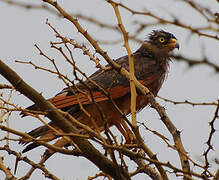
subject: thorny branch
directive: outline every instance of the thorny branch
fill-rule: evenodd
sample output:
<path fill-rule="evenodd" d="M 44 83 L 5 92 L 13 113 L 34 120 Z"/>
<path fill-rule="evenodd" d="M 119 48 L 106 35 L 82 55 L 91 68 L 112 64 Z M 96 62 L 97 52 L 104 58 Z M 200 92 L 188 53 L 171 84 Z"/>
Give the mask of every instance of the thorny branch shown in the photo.
<path fill-rule="evenodd" d="M 180 138 L 180 134 L 172 122 L 171 122 L 163 108 L 158 104 L 154 98 L 153 94 L 144 86 L 139 82 L 135 79 L 132 81 L 134 82 L 136 87 L 144 94 L 148 97 L 149 102 L 151 103 L 152 107 L 156 109 L 162 120 L 172 135 L 176 146 L 177 146 L 177 150 L 179 154 L 181 161 L 182 168 L 189 172 L 190 168 L 187 156 L 185 156 L 186 152 L 183 146 Z M 88 32 L 84 30 L 82 26 L 79 24 L 78 20 L 68 14 L 58 3 L 51 0 L 43 0 L 46 2 L 50 4 L 56 8 L 62 15 L 72 23 L 73 23 L 78 30 L 92 45 L 99 54 L 113 67 L 117 70 L 128 79 L 130 78 L 130 73 L 125 69 L 121 67 L 117 64 L 109 57 L 107 53 L 102 50 L 98 44 L 91 36 Z M 143 147 L 145 146 L 142 140 L 141 144 Z M 136 129 L 135 128 L 134 133 L 138 133 Z M 139 135 L 136 135 L 137 139 L 138 139 Z"/>
<path fill-rule="evenodd" d="M 22 93 L 34 102 L 39 108 L 44 109 L 48 111 L 47 117 L 51 119 L 54 123 L 56 123 L 59 128 L 66 133 L 68 133 L 72 132 L 78 134 L 80 134 L 79 133 L 78 129 L 71 124 L 65 117 L 61 115 L 59 111 L 47 101 L 37 92 L 27 84 L 11 69 L 1 61 L 0 62 L 0 71 L 3 77 L 4 76 L 15 88 L 15 89 Z M 70 137 L 79 148 L 82 152 L 83 156 L 87 158 L 92 162 L 98 166 L 102 170 L 110 175 L 116 179 L 118 178 L 121 179 L 125 179 L 129 178 L 125 171 L 121 166 L 119 167 L 114 164 L 111 160 L 106 157 L 89 142 L 81 137 L 76 137 L 72 136 Z"/>
<path fill-rule="evenodd" d="M 4 84 L 0 84 L 0 89 L 12 89 L 13 87 L 14 86 Z"/>
<path fill-rule="evenodd" d="M 158 16 L 154 12 L 147 10 L 141 11 L 137 11 L 127 6 L 122 3 L 117 3 L 113 1 L 116 5 L 137 16 L 145 16 L 153 18 L 155 22 L 143 23 L 137 20 L 133 21 L 134 24 L 139 26 L 134 33 L 130 33 L 127 35 L 129 39 L 134 41 L 138 43 L 142 43 L 142 40 L 136 37 L 147 28 L 156 25 L 173 25 L 177 27 L 182 28 L 182 30 L 187 30 L 193 35 L 198 34 L 196 35 L 218 40 L 219 40 L 219 36 L 217 35 L 219 22 L 218 13 L 214 13 L 210 8 L 204 7 L 201 3 L 191 0 L 180 0 L 190 6 L 194 11 L 199 13 L 202 18 L 207 21 L 207 25 L 200 27 L 194 27 L 191 25 L 186 25 L 186 23 L 179 20 L 179 17 L 175 17 L 169 12 L 170 16 L 174 18 L 171 20 Z M 189 58 L 185 55 L 174 55 L 174 58 L 179 61 L 184 61 L 190 66 L 194 66 L 202 64 L 206 65 L 213 68 L 218 74 L 219 68 L 218 64 L 214 63 L 208 58 L 206 57 L 200 60 L 197 58 Z M 33 9 L 37 9 L 41 10 L 42 9 L 57 15 L 60 17 L 64 17 L 61 13 L 56 11 L 48 6 L 44 4 L 40 5 L 33 4 L 20 2 L 12 0 L 2 0 L 0 1 L 6 3 L 30 10 Z M 79 19 L 85 20 L 98 26 L 102 28 L 107 28 L 105 29 L 113 30 L 119 33 L 121 33 L 118 27 L 114 25 L 110 25 L 93 18 L 82 14 L 70 14 L 70 15 Z M 122 43 L 123 41 L 122 39 L 118 39 L 120 40 L 108 41 L 99 40 L 100 43 L 109 44 L 113 44 Z"/>
<path fill-rule="evenodd" d="M 209 122 L 210 128 L 211 128 L 208 139 L 206 143 L 208 146 L 207 150 L 203 153 L 205 161 L 205 169 L 203 170 L 206 170 L 202 173 L 205 174 L 207 176 L 206 172 L 209 167 L 210 163 L 208 161 L 208 154 L 210 150 L 213 150 L 212 140 L 211 142 L 214 133 L 215 133 L 216 130 L 214 126 L 215 121 L 218 120 L 219 116 L 219 105 L 217 105 L 214 115 L 213 119 Z M 218 102 L 219 104 L 219 99 Z"/>
<path fill-rule="evenodd" d="M 109 0 L 108 2 L 113 6 L 115 12 L 116 18 L 117 16 L 118 25 L 120 29 L 122 32 L 124 40 L 124 45 L 128 54 L 129 61 L 130 79 L 131 98 L 131 109 L 132 123 L 135 128 L 137 127 L 136 116 L 136 89 L 133 81 L 134 79 L 134 62 L 133 55 L 130 48 L 128 41 L 128 32 L 126 32 L 125 28 L 122 21 L 120 13 L 118 7 L 118 5 L 113 2 Z"/>
<path fill-rule="evenodd" d="M 59 180 L 59 178 L 58 178 L 53 174 L 44 167 L 46 166 L 40 165 L 39 164 L 34 162 L 26 157 L 23 156 L 19 153 L 10 149 L 8 146 L 3 146 L 5 147 L 0 147 L 0 151 L 4 150 L 5 151 L 9 153 L 7 154 L 12 154 L 18 158 L 19 160 L 23 161 L 32 166 L 36 168 L 41 170 L 44 174 L 44 176 L 50 179 L 57 180 Z M 14 180 L 15 179 L 12 175 L 12 179 Z M 22 178 L 20 179 L 27 179 L 24 177 Z M 11 179 L 10 177 L 9 179 Z"/>
<path fill-rule="evenodd" d="M 149 97 L 152 107 L 157 110 L 162 120 L 172 134 L 175 144 L 171 145 L 166 137 L 156 131 L 151 130 L 143 125 L 148 130 L 160 138 L 170 147 L 178 152 L 181 159 L 182 169 L 175 167 L 170 162 L 164 163 L 157 160 L 156 156 L 148 148 L 145 144 L 137 129 L 130 125 L 135 133 L 139 142 L 139 146 L 135 149 L 144 150 L 150 158 L 145 157 L 144 153 L 136 153 L 127 149 L 126 146 L 118 145 L 116 138 L 110 130 L 106 137 L 112 142 L 107 143 L 101 134 L 94 131 L 88 127 L 78 122 L 68 114 L 61 112 L 65 118 L 69 119 L 74 124 L 88 132 L 89 136 L 85 136 L 74 133 L 62 133 L 54 131 L 59 137 L 69 137 L 73 136 L 87 139 L 90 138 L 94 141 L 102 145 L 107 152 L 112 152 L 111 157 L 116 165 L 117 163 L 114 155 L 114 151 L 119 152 L 119 157 L 122 165 L 127 166 L 123 156 L 128 156 L 138 165 L 137 169 L 128 175 L 131 177 L 139 173 L 144 172 L 149 175 L 153 180 L 158 178 L 162 170 L 159 173 L 149 165 L 154 164 L 158 167 L 168 167 L 178 176 L 184 176 L 185 179 L 192 179 L 191 175 L 203 179 L 207 179 L 212 177 L 216 180 L 218 177 L 218 171 L 215 175 L 209 171 L 210 164 L 208 155 L 209 151 L 213 149 L 212 141 L 211 140 L 215 131 L 215 122 L 218 117 L 218 107 L 219 102 L 205 102 L 197 103 L 186 100 L 184 101 L 176 101 L 165 98 L 160 98 L 167 102 L 175 104 L 188 104 L 194 106 L 217 106 L 213 119 L 209 122 L 211 129 L 207 142 L 208 147 L 204 153 L 205 165 L 198 164 L 191 159 L 187 154 L 182 145 L 180 137 L 180 133 L 174 126 L 169 119 L 163 108 L 155 101 L 153 96 L 146 87 L 142 87 L 134 77 L 132 80 L 133 84 Z M 44 0 L 53 5 L 58 11 L 55 10 L 45 5 L 34 5 L 8 0 L 1 0 L 2 2 L 28 9 L 44 9 L 59 16 L 70 20 L 93 46 L 97 53 L 101 54 L 113 68 L 117 69 L 122 74 L 131 79 L 131 70 L 130 74 L 113 62 L 109 56 L 99 47 L 98 42 L 93 39 L 80 25 L 75 17 L 88 21 L 100 27 L 106 28 L 121 33 L 124 37 L 125 46 L 131 58 L 131 52 L 127 43 L 128 39 L 138 42 L 142 42 L 136 36 L 150 26 L 168 24 L 173 25 L 188 30 L 192 33 L 218 41 L 219 39 L 215 34 L 219 29 L 215 26 L 219 24 L 218 15 L 211 12 L 211 10 L 194 1 L 188 0 L 181 0 L 186 3 L 208 22 L 208 26 L 198 27 L 189 26 L 182 22 L 176 17 L 170 20 L 160 17 L 149 11 L 137 11 L 121 3 L 110 0 L 106 1 L 112 4 L 115 9 L 115 11 L 118 21 L 121 32 L 117 26 L 110 25 L 90 17 L 80 14 L 72 14 L 71 16 L 67 13 L 54 1 Z M 102 66 L 99 59 L 95 57 L 95 54 L 90 53 L 88 49 L 85 45 L 80 45 L 73 40 L 63 37 L 47 21 L 47 24 L 53 29 L 57 36 L 62 41 L 58 42 L 51 42 L 51 47 L 57 50 L 63 55 L 64 59 L 72 65 L 76 71 L 83 75 L 88 81 L 92 81 L 74 64 L 74 60 L 70 50 L 67 45 L 68 44 L 80 49 L 95 63 L 97 68 L 106 69 L 109 67 Z M 136 30 L 134 34 L 128 34 L 123 26 L 119 12 L 118 7 L 122 8 L 134 15 L 140 15 L 152 17 L 156 22 L 147 24 L 135 21 L 135 24 L 139 26 Z M 58 152 L 66 154 L 83 155 L 79 150 L 75 152 L 67 149 L 62 149 L 30 137 L 26 133 L 22 133 L 0 124 L 0 129 L 21 136 L 26 137 L 27 141 L 36 142 Z M 32 62 L 16 61 L 21 63 L 30 64 L 35 68 L 55 74 L 69 87 L 73 83 L 72 80 L 60 72 L 53 59 L 45 55 L 40 48 L 36 44 L 36 47 L 42 55 L 52 63 L 56 70 L 49 69 L 37 65 Z M 0 122 L 2 123 L 3 116 L 8 113 L 15 111 L 21 111 L 26 114 L 31 114 L 39 119 L 44 123 L 37 114 L 42 114 L 47 115 L 47 112 L 25 110 L 14 105 L 8 101 L 0 98 L 1 109 Z M 32 166 L 33 169 L 39 168 L 44 172 L 45 176 L 54 179 L 59 179 L 46 170 L 43 164 L 38 164 L 26 159 L 27 158 L 12 150 L 7 146 L 3 146 L 0 150 L 9 152 L 21 160 Z M 173 55 L 176 60 L 187 62 L 191 66 L 203 64 L 213 68 L 219 73 L 219 68 L 217 64 L 212 63 L 206 56 L 200 60 L 189 58 L 183 55 Z M 5 173 L 6 177 L 11 177 L 16 179 L 7 167 L 0 160 L 0 169 Z M 188 161 L 204 170 L 202 174 L 190 171 Z M 102 171 L 89 179 L 95 179 L 96 177 L 103 176 L 112 179 L 109 175 Z M 9 85 L 0 84 L 0 89 L 6 90 L 14 87 Z M 64 45 L 71 57 L 69 59 L 59 45 Z M 103 88 L 97 86 L 110 100 L 110 96 Z M 29 171 L 24 178 L 30 177 L 33 171 Z M 9 141 L 10 137 L 6 137 L 0 140 L 5 140 Z M 117 40 L 113 43 L 123 42 L 123 40 Z M 75 72 L 76 80 L 80 81 Z M 91 101 L 95 103 L 92 99 L 92 92 L 91 95 Z M 145 164 L 146 160 L 150 164 Z"/>
<path fill-rule="evenodd" d="M 219 105 L 217 101 L 217 103 L 215 102 L 192 102 L 188 100 L 181 101 L 177 101 L 169 99 L 163 97 L 157 96 L 159 98 L 165 101 L 166 102 L 167 102 L 171 103 L 175 105 L 182 104 L 187 104 L 193 106 L 217 106 Z"/>
<path fill-rule="evenodd" d="M 5 166 L 3 161 L 4 159 L 4 158 L 0 156 L 0 170 L 3 171 L 6 177 L 6 179 L 15 180 L 17 180 L 17 178 L 15 178 L 13 174 L 11 172 L 9 168 Z M 0 149 L 1 151 L 1 146 Z"/>
<path fill-rule="evenodd" d="M 78 126 L 83 128 L 84 129 L 90 134 L 94 137 L 97 137 L 98 139 L 98 135 L 96 135 L 94 131 L 88 129 L 90 128 L 86 126 L 82 124 L 81 124 L 75 120 L 70 116 L 68 116 L 68 119 L 71 119 L 72 122 Z M 31 64 L 35 69 L 39 69 L 50 72 L 50 70 L 45 69 L 47 68 L 42 68 L 30 62 L 23 62 L 19 61 L 20 63 L 24 63 Z M 54 64 L 55 62 L 54 60 L 50 58 L 42 52 L 38 46 L 37 47 L 38 51 L 39 49 L 40 54 L 46 58 Z M 56 31 L 55 31 L 57 35 L 58 38 L 62 39 L 64 43 L 69 41 L 67 38 L 65 38 L 62 36 Z M 67 57 L 63 54 L 64 52 L 60 49 L 62 48 L 55 48 L 60 51 L 62 51 L 61 52 L 66 60 L 69 61 Z M 57 70 L 58 71 L 54 73 L 56 74 L 60 77 L 64 76 Z M 147 150 L 149 154 L 150 157 L 154 157 L 154 154 Z M 78 70 L 75 64 L 73 65 L 74 69 Z M 105 90 L 102 90 L 105 95 L 108 96 L 108 94 L 103 91 Z M 87 79 L 88 80 L 92 82 L 90 79 L 85 76 Z M 97 89 L 98 87 L 101 91 L 101 86 L 100 88 L 97 84 Z M 46 23 L 49 24 L 50 27 L 52 27 L 48 22 Z M 65 117 L 67 117 L 67 114 L 65 113 L 62 114 L 66 114 Z M 52 44 L 57 44 L 57 43 L 53 43 L 52 41 Z M 114 140 L 117 145 L 115 138 Z M 62 43 L 60 42 L 58 43 L 60 44 Z M 113 136 L 112 134 L 111 132 L 111 136 Z M 143 149 L 147 149 L 149 148 L 145 148 Z M 72 40 L 70 41 L 71 43 L 72 41 Z M 75 44 L 76 43 L 72 44 L 75 45 Z M 62 79 L 63 81 L 65 80 L 63 79 Z M 144 141 L 142 140 L 141 140 L 142 142 Z M 79 72 L 81 73 L 80 70 Z M 144 146 L 146 147 L 145 144 Z M 77 79 L 77 76 L 76 77 Z M 109 137 L 108 138 L 109 140 Z"/>

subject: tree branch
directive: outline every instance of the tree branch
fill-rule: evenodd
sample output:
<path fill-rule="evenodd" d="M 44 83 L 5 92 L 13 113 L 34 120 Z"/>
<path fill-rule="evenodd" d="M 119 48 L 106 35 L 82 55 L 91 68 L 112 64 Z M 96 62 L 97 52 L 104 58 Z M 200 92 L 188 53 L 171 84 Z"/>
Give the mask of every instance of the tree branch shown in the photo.
<path fill-rule="evenodd" d="M 78 134 L 79 134 L 79 131 L 66 119 L 62 116 L 54 106 L 45 99 L 44 99 L 42 95 L 40 94 L 21 79 L 16 73 L 0 60 L 0 74 L 4 77 L 13 85 L 15 89 L 24 95 L 35 103 L 40 109 L 49 113 L 46 116 L 60 128 L 63 132 L 68 133 L 72 132 Z M 116 179 L 128 179 L 129 177 L 122 167 L 118 168 L 115 164 L 103 155 L 95 148 L 93 146 L 91 143 L 83 138 L 79 137 L 75 137 L 71 136 L 70 138 L 77 144 L 83 155 L 97 166 L 103 171 L 111 176 Z"/>
<path fill-rule="evenodd" d="M 133 81 L 135 85 L 140 91 L 142 93 L 146 95 L 152 107 L 157 111 L 160 116 L 162 121 L 165 125 L 171 134 L 172 134 L 174 141 L 176 147 L 181 161 L 181 165 L 183 169 L 184 170 L 188 172 L 190 171 L 190 167 L 187 155 L 182 143 L 180 135 L 180 133 L 176 128 L 169 118 L 164 110 L 155 99 L 153 94 L 149 91 L 147 87 L 143 86 L 135 77 Z M 87 31 L 83 29 L 83 27 L 79 24 L 78 20 L 73 17 L 66 12 L 56 1 L 50 0 L 43 0 L 43 1 L 48 3 L 55 7 L 63 16 L 63 17 L 67 19 L 74 24 L 77 29 L 92 45 L 99 54 L 114 68 L 128 79 L 130 79 L 130 73 L 124 68 L 123 68 L 111 59 L 106 52 L 101 49 L 98 44 L 91 36 Z"/>

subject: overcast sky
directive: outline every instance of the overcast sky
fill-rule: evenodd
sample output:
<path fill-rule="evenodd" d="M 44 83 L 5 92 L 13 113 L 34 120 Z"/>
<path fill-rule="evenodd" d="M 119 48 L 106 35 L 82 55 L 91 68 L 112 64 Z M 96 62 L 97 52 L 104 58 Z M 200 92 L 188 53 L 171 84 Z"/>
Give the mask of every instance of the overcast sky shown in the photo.
<path fill-rule="evenodd" d="M 64 87 L 64 83 L 54 76 L 47 73 L 35 70 L 32 66 L 15 63 L 15 60 L 21 60 L 32 61 L 38 64 L 48 66 L 48 63 L 39 54 L 34 45 L 35 43 L 39 45 L 41 49 L 52 57 L 56 58 L 58 66 L 69 76 L 71 76 L 71 68 L 63 66 L 63 60 L 57 52 L 51 49 L 49 42 L 55 40 L 54 34 L 51 30 L 45 23 L 46 19 L 63 35 L 76 40 L 80 43 L 88 44 L 77 31 L 73 25 L 66 20 L 44 10 L 28 10 L 0 2 L 0 58 L 19 74 L 25 81 L 38 91 L 43 93 L 44 97 L 48 98 L 53 96 L 60 91 Z M 211 102 L 219 99 L 219 77 L 212 68 L 201 65 L 189 68 L 187 64 L 183 62 L 177 62 L 173 60 L 170 65 L 169 75 L 159 93 L 160 96 L 179 101 L 189 100 L 196 102 Z M 208 123 L 213 117 L 216 106 L 205 107 L 201 106 L 197 107 L 192 107 L 189 105 L 173 105 L 158 99 L 161 104 L 165 105 L 168 115 L 177 128 L 182 131 L 182 139 L 184 147 L 195 161 L 201 162 L 203 152 L 207 149 L 206 143 L 210 129 Z M 219 50 L 218 41 L 212 40 L 195 35 L 189 38 L 189 31 L 171 25 L 147 27 L 138 37 L 143 40 L 151 30 L 161 28 L 174 34 L 178 38 L 180 45 L 180 50 L 173 53 L 186 55 L 187 57 L 198 58 L 202 58 L 203 50 L 199 44 L 204 44 L 204 52 L 211 61 L 218 64 Z M 172 20 L 168 12 L 170 12 L 188 25 L 197 26 L 207 25 L 205 21 L 201 19 L 199 14 L 180 1 L 168 0 L 164 1 L 160 0 L 136 0 L 134 1 L 128 1 L 126 5 L 136 10 L 140 11 L 146 9 L 156 12 L 158 16 Z M 83 158 L 73 157 L 56 154 L 45 163 L 49 170 L 62 179 L 68 180 L 77 179 L 85 179 L 89 176 L 95 175 L 99 171 L 92 164 Z M 62 2 L 62 6 L 69 12 L 74 14 L 78 13 L 92 17 L 108 24 L 116 25 L 116 19 L 114 15 L 113 8 L 103 0 L 95 0 L 91 1 L 87 0 L 73 1 L 68 1 Z M 178 155 L 174 151 L 170 149 L 157 137 L 141 129 L 146 144 L 151 148 L 153 152 L 158 154 L 158 159 L 164 162 L 170 161 L 174 164 L 179 167 Z M 148 107 L 137 114 L 138 121 L 143 122 L 150 128 L 163 134 L 170 139 L 172 144 L 172 138 L 159 118 L 156 112 Z M 121 34 L 111 31 L 107 29 L 98 27 L 79 19 L 79 21 L 88 32 L 95 38 L 99 40 L 115 40 L 121 38 Z M 31 118 L 20 118 L 16 112 L 10 121 L 11 127 L 26 132 L 40 125 L 38 121 Z M 121 9 L 122 18 L 128 32 L 133 33 L 137 26 L 132 23 L 135 20 L 147 23 L 153 19 L 143 16 L 135 15 L 133 16 L 125 10 Z M 74 52 L 77 63 L 88 75 L 95 71 L 95 66 L 86 56 L 85 58 L 79 50 Z M 126 50 L 121 43 L 116 45 L 101 45 L 101 47 L 107 51 L 111 57 L 115 59 L 126 54 Z M 215 151 L 210 153 L 211 160 L 214 157 L 219 157 L 219 134 L 216 130 L 212 140 Z M 18 93 L 14 100 L 15 104 L 25 107 L 31 104 L 31 102 Z M 26 155 L 34 160 L 38 161 L 45 149 L 41 147 Z M 203 1 L 214 12 L 218 11 L 219 7 L 215 0 Z M 19 162 L 18 173 L 19 177 L 30 168 Z M 30 179 L 43 179 L 44 177 L 41 172 L 37 170 Z M 14 158 L 6 158 L 5 160 L 10 167 L 14 169 Z M 130 41 L 131 51 L 135 51 L 140 45 L 135 42 Z M 14 142 L 11 147 L 16 150 L 21 151 L 23 147 Z M 42 1 L 21 1 L 39 4 Z M 132 179 L 140 179 L 146 176 L 137 176 Z M 219 126 L 218 120 L 215 124 L 217 130 Z M 0 82 L 6 83 L 0 76 Z M 212 168 L 217 169 L 216 164 Z M 0 179 L 3 174 L 0 171 Z M 118 135 L 120 134 L 115 130 Z"/>

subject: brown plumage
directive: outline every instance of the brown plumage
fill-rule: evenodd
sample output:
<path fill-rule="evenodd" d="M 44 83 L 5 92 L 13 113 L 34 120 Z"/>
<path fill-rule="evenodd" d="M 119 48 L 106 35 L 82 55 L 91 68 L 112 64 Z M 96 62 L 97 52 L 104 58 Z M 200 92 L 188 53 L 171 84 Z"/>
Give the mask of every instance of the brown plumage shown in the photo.
<path fill-rule="evenodd" d="M 68 88 L 63 89 L 59 94 L 49 100 L 53 105 L 60 109 L 69 113 L 80 122 L 94 129 L 91 119 L 80 108 L 79 101 L 95 121 L 99 129 L 102 131 L 104 130 L 104 125 L 102 117 L 96 105 L 91 100 L 91 92 L 94 99 L 100 108 L 106 118 L 108 126 L 115 125 L 124 137 L 127 143 L 131 143 L 134 139 L 134 136 L 119 112 L 108 97 L 101 93 L 101 91 L 92 83 L 88 81 L 85 81 L 76 85 L 78 87 L 72 87 L 74 93 Z M 135 73 L 136 78 L 152 92 L 156 96 L 164 80 L 168 70 L 168 65 L 170 60 L 169 56 L 169 52 L 176 48 L 180 48 L 174 35 L 171 34 L 162 30 L 153 31 L 143 43 L 141 47 L 133 54 L 134 59 Z M 112 68 L 107 69 L 109 70 L 104 70 L 100 69 L 90 76 L 90 78 L 107 91 L 125 116 L 130 113 L 130 92 L 129 81 Z M 47 142 L 57 138 L 53 131 L 46 126 L 41 126 L 27 133 L 35 138 L 43 139 L 47 137 Z M 145 107 L 148 103 L 146 97 L 139 92 L 137 92 L 137 102 L 136 106 L 138 111 Z M 129 69 L 128 56 L 124 56 L 117 59 L 116 62 L 128 70 Z M 62 147 L 66 146 L 68 142 L 62 138 L 56 141 L 55 145 Z M 30 143 L 22 152 L 26 152 L 38 146 L 36 143 Z M 48 123 L 61 132 L 57 126 L 52 122 Z M 37 109 L 34 105 L 28 108 L 31 109 Z"/>

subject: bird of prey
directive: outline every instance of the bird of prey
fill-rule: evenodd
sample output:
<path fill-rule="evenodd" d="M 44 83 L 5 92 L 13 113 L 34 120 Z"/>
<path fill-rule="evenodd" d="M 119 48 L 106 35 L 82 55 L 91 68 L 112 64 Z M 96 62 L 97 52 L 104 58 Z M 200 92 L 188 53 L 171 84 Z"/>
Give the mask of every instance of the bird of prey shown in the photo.
<path fill-rule="evenodd" d="M 131 96 L 129 80 L 113 68 L 108 67 L 106 70 L 100 69 L 93 73 L 89 78 L 106 91 L 110 96 L 110 98 L 103 94 L 95 84 L 88 80 L 79 83 L 74 86 L 65 88 L 54 97 L 48 100 L 57 108 L 70 114 L 80 122 L 94 129 L 95 130 L 91 119 L 92 117 L 100 131 L 104 131 L 104 122 L 106 121 L 108 127 L 115 126 L 121 133 L 124 137 L 127 143 L 132 143 L 135 137 L 124 120 L 124 117 L 130 113 L 130 100 Z M 155 30 L 150 33 L 137 51 L 133 53 L 135 77 L 152 92 L 154 96 L 156 96 L 163 83 L 168 71 L 170 59 L 169 53 L 174 49 L 179 47 L 176 37 L 172 34 L 163 30 Z M 54 131 L 47 126 L 44 125 L 29 132 L 28 134 L 35 138 L 44 139 L 48 142 L 58 138 Z M 137 96 L 136 107 L 137 111 L 143 109 L 148 103 L 146 96 L 137 91 Z M 114 61 L 129 71 L 129 63 L 128 56 L 123 56 Z M 68 143 L 65 138 L 59 138 L 54 145 L 61 147 L 65 147 Z M 38 146 L 38 144 L 34 142 L 27 145 L 23 152 L 26 152 Z M 48 124 L 60 132 L 63 132 L 52 121 Z M 27 109 L 36 109 L 35 104 Z M 114 102 L 120 110 L 120 111 L 115 107 Z M 104 121 L 102 115 L 104 115 Z M 122 111 L 123 117 L 121 114 Z"/>

